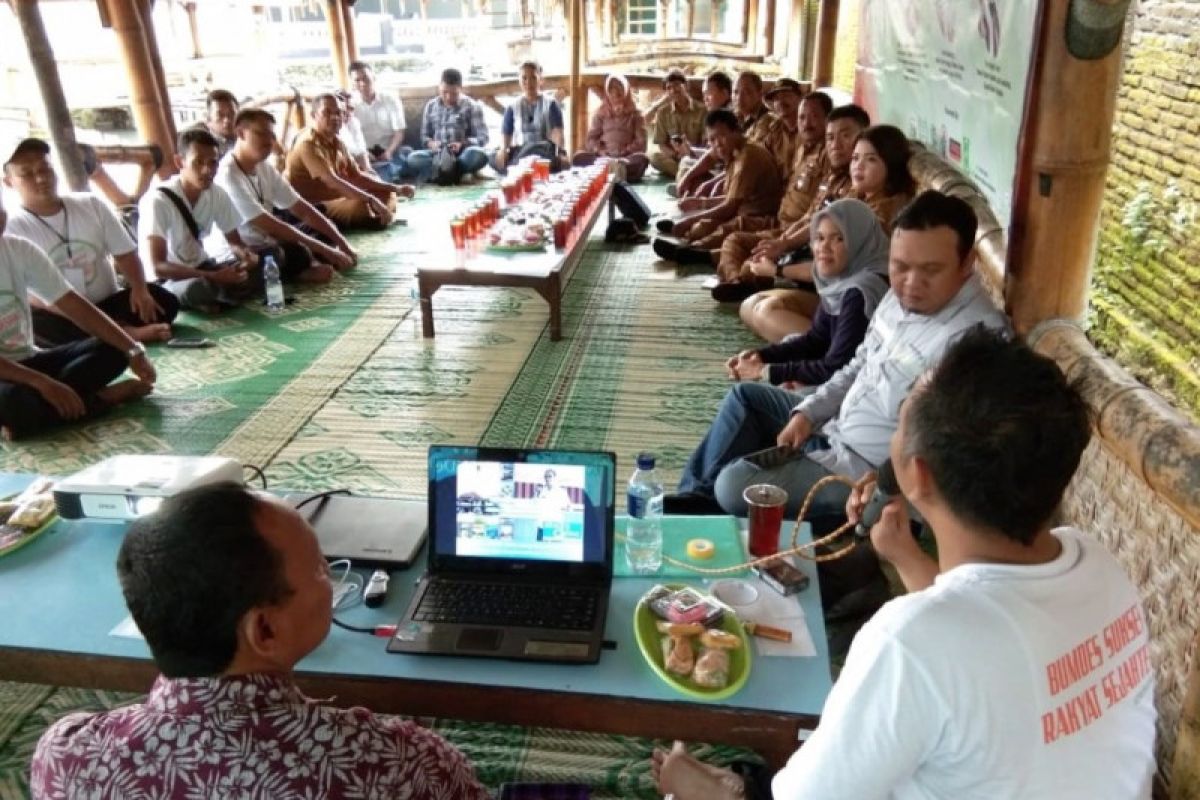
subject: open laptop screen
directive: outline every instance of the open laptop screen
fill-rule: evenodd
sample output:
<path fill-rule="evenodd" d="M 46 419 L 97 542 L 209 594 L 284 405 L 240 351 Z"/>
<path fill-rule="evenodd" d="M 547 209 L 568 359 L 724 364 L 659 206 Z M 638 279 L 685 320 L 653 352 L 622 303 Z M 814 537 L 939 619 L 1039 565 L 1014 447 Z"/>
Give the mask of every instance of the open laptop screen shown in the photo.
<path fill-rule="evenodd" d="M 447 446 L 433 446 L 429 452 L 431 568 L 531 573 L 608 571 L 611 567 L 615 461 L 611 453 L 580 451 L 525 450 Z"/>

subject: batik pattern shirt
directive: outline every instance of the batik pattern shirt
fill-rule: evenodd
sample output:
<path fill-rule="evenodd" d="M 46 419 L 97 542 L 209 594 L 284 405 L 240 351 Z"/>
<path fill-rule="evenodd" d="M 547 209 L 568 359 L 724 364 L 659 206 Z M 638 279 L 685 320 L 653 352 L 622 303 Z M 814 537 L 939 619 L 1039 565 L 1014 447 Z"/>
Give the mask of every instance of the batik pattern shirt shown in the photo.
<path fill-rule="evenodd" d="M 31 789 L 33 798 L 106 800 L 120 798 L 246 798 L 347 800 L 397 798 L 408 800 L 482 800 L 488 796 L 462 753 L 435 734 L 410 721 L 375 715 L 363 708 L 339 709 L 305 697 L 287 677 L 258 674 L 224 678 L 158 679 L 145 702 L 99 714 L 72 714 L 58 721 L 41 737 L 31 765 Z"/>

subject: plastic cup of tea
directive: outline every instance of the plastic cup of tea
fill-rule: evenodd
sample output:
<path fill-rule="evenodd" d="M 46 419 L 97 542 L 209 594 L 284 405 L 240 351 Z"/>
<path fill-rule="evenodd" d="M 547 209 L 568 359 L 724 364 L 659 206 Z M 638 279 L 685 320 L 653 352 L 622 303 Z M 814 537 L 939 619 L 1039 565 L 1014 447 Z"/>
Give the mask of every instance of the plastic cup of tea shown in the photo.
<path fill-rule="evenodd" d="M 781 526 L 784 512 L 788 497 L 787 492 L 781 488 L 770 484 L 756 484 L 745 489 L 743 496 L 748 505 L 749 552 L 753 557 L 763 557 L 775 554 L 778 550 Z"/>
<path fill-rule="evenodd" d="M 450 229 L 453 242 L 456 249 L 464 249 L 466 245 L 467 233 L 467 224 L 465 219 L 461 217 L 454 217 L 450 223 Z"/>
<path fill-rule="evenodd" d="M 549 159 L 538 158 L 534 163 L 535 170 L 538 180 L 542 181 L 549 180 L 551 168 L 551 163 Z"/>

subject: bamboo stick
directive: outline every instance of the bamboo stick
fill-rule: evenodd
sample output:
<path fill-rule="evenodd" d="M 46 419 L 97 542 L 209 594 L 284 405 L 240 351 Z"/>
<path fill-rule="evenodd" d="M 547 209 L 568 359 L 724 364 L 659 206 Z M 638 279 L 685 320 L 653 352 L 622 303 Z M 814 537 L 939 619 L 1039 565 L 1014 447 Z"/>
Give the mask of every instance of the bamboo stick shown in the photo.
<path fill-rule="evenodd" d="M 74 129 L 54 56 L 36 0 L 11 0 L 27 47 L 29 56 L 39 87 L 46 113 L 50 136 L 69 185 L 73 191 L 84 191 L 87 186 L 87 177 L 77 148 Z"/>
<path fill-rule="evenodd" d="M 349 60 L 347 56 L 344 23 L 341 7 L 341 0 L 326 0 L 325 13 L 329 34 L 335 79 L 340 87 L 348 90 L 350 86 L 348 72 Z"/>
<path fill-rule="evenodd" d="M 1120 78 L 1121 49 L 1116 47 L 1106 57 L 1085 61 L 1074 58 L 1068 52 L 1063 34 L 1069 3 L 1043 4 L 1020 140 L 1009 249 L 1006 302 L 1017 331 L 1026 333 L 1040 321 L 1053 318 L 1081 319 L 1084 310 L 1111 145 L 1111 135 Z"/>
<path fill-rule="evenodd" d="M 151 0 L 139 0 L 139 9 L 141 16 L 145 40 L 154 69 L 154 75 L 160 102 L 160 112 L 164 119 L 165 125 L 173 143 L 177 138 L 177 130 L 174 121 L 169 92 L 153 22 Z"/>
<path fill-rule="evenodd" d="M 108 0 L 107 7 L 113 30 L 118 39 L 131 92 L 131 104 L 138 131 L 145 140 L 158 146 L 164 154 L 163 163 L 157 173 L 164 179 L 174 173 L 175 143 L 167 112 L 164 108 L 155 77 L 156 73 L 141 13 L 134 4 L 120 0 Z"/>
<path fill-rule="evenodd" d="M 191 42 L 192 42 L 193 52 L 192 58 L 197 60 L 204 57 L 203 50 L 201 45 L 197 14 L 197 6 L 196 2 L 185 2 L 183 5 L 188 19 Z"/>
<path fill-rule="evenodd" d="M 341 6 L 343 17 L 343 27 L 348 63 L 359 59 L 360 55 L 357 43 L 356 32 L 356 16 L 353 7 L 350 3 L 342 2 Z"/>
<path fill-rule="evenodd" d="M 819 7 L 817 27 L 817 42 L 813 74 L 813 82 L 816 87 L 825 87 L 831 85 L 833 77 L 833 68 L 836 51 L 836 45 L 840 0 L 822 0 Z"/>
<path fill-rule="evenodd" d="M 567 0 L 569 12 L 568 16 L 571 46 L 569 89 L 571 102 L 571 129 L 568 149 L 572 153 L 582 148 L 587 124 L 587 94 L 582 84 L 581 75 L 583 56 L 585 17 L 584 0 Z"/>
<path fill-rule="evenodd" d="M 765 44 L 764 55 L 768 56 L 772 56 L 775 50 L 776 36 L 776 2 L 768 0 L 765 9 L 765 22 L 764 26 L 765 34 Z"/>

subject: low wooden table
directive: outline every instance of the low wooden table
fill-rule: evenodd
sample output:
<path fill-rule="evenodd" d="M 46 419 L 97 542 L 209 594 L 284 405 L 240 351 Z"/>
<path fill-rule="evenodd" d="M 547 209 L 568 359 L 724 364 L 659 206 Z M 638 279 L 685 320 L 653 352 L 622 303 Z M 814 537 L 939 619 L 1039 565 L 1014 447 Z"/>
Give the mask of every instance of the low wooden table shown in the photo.
<path fill-rule="evenodd" d="M 538 292 L 549 305 L 550 340 L 561 340 L 561 298 L 563 288 L 581 258 L 591 232 L 603 209 L 607 208 L 608 221 L 612 222 L 611 184 L 607 184 L 582 224 L 575 227 L 563 252 L 548 246 L 545 252 L 501 254 L 455 250 L 447 257 L 456 263 L 419 267 L 417 273 L 418 288 L 422 317 L 422 331 L 425 338 L 434 338 L 433 296 L 442 286 L 471 286 L 531 288 Z"/>

